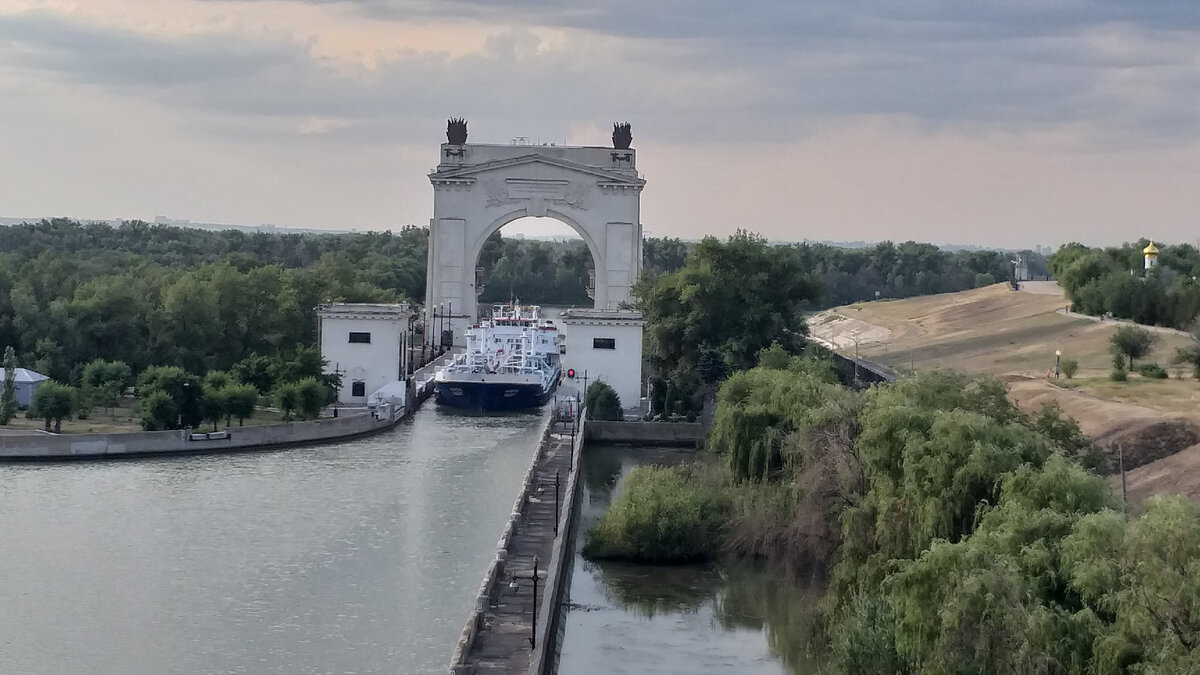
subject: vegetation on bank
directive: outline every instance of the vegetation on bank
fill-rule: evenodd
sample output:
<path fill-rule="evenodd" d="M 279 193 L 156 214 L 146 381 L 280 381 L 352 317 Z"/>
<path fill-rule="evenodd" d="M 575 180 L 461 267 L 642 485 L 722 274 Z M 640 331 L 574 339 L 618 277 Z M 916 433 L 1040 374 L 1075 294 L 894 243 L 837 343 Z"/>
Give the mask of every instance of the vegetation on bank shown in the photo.
<path fill-rule="evenodd" d="M 620 421 L 623 417 L 622 404 L 616 391 L 607 383 L 600 380 L 595 380 L 588 387 L 585 393 L 584 404 L 589 419 L 611 421 Z"/>
<path fill-rule="evenodd" d="M 1095 315 L 1108 314 L 1140 323 L 1186 329 L 1192 325 L 1200 314 L 1200 284 L 1195 280 L 1200 271 L 1200 251 L 1188 244 L 1176 245 L 1160 245 L 1156 266 L 1150 271 L 1144 270 L 1144 249 L 1149 242 L 1143 239 L 1118 247 L 1094 248 L 1075 243 L 1064 245 L 1047 260 L 1048 267 L 1057 277 L 1077 312 Z"/>
<path fill-rule="evenodd" d="M 1128 519 L 1103 478 L 1086 466 L 1094 463 L 1093 448 L 1074 423 L 1051 408 L 1026 416 L 1007 400 L 1002 384 L 941 372 L 925 373 L 860 393 L 825 382 L 800 368 L 798 372 L 759 367 L 730 379 L 722 389 L 709 445 L 728 460 L 737 455 L 760 461 L 726 461 L 705 468 L 657 469 L 630 483 L 597 528 L 596 542 L 586 554 L 665 562 L 679 549 L 690 559 L 731 552 L 770 560 L 794 571 L 829 579 L 821 611 L 836 673 L 1195 673 L 1200 615 L 1200 507 L 1180 499 L 1151 499 L 1142 515 Z M 658 531 L 632 516 L 654 512 L 669 521 L 670 544 L 657 545 Z M 736 394 L 751 382 L 761 392 Z M 706 509 L 690 506 L 701 497 Z M 763 471 L 762 456 L 772 460 Z"/>

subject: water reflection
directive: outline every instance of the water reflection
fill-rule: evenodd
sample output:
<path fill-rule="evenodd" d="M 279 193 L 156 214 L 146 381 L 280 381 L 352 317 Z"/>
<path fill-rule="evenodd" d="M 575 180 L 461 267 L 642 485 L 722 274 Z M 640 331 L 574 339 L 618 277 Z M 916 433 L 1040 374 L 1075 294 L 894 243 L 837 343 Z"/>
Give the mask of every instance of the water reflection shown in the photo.
<path fill-rule="evenodd" d="M 820 673 L 820 655 L 813 639 L 817 592 L 761 567 L 735 560 L 717 564 L 686 566 L 653 566 L 614 562 L 589 562 L 576 555 L 559 670 L 564 675 L 611 673 L 741 673 L 769 675 Z M 632 448 L 620 446 L 589 447 L 583 461 L 584 481 L 576 540 L 578 551 L 584 535 L 623 487 L 623 479 L 634 466 L 643 463 L 673 464 L 695 458 L 691 454 L 668 448 Z"/>

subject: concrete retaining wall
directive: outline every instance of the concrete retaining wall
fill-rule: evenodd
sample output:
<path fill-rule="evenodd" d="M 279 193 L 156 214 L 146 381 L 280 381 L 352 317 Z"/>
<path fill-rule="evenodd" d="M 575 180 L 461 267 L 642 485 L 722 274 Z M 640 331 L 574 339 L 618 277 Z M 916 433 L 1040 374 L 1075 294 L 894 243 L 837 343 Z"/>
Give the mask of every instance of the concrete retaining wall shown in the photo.
<path fill-rule="evenodd" d="M 339 418 L 265 426 L 234 427 L 215 434 L 195 433 L 188 430 L 102 434 L 87 434 L 20 436 L 0 436 L 0 459 L 23 460 L 46 460 L 137 456 L 161 454 L 217 452 L 257 449 L 316 442 L 371 433 L 393 426 L 403 415 L 403 409 L 383 405 L 373 414 L 344 415 Z"/>
<path fill-rule="evenodd" d="M 552 416 L 548 414 L 544 420 L 539 438 L 507 522 L 497 543 L 494 557 L 485 572 L 484 577 L 479 587 L 474 605 L 465 624 L 452 656 L 449 668 L 449 674 L 456 675 L 464 672 L 466 658 L 483 623 L 484 617 L 497 583 L 503 580 L 505 564 L 511 539 L 516 536 L 522 515 L 522 509 L 532 491 L 537 490 L 534 484 L 536 469 L 540 458 L 547 447 L 551 433 Z"/>
<path fill-rule="evenodd" d="M 705 428 L 701 423 L 643 422 L 625 422 L 592 420 L 587 422 L 586 428 L 587 440 L 595 442 L 625 443 L 655 445 L 696 446 L 703 443 L 705 436 Z"/>
<path fill-rule="evenodd" d="M 567 594 L 573 562 L 573 540 L 572 525 L 576 499 L 578 495 L 582 453 L 589 425 L 597 423 L 586 421 L 586 408 L 572 448 L 572 460 L 558 526 L 559 534 L 555 540 L 545 582 L 546 595 L 539 611 L 537 626 L 536 646 L 532 653 L 528 675 L 554 675 L 559 649 L 559 621 L 562 615 L 560 608 Z"/>

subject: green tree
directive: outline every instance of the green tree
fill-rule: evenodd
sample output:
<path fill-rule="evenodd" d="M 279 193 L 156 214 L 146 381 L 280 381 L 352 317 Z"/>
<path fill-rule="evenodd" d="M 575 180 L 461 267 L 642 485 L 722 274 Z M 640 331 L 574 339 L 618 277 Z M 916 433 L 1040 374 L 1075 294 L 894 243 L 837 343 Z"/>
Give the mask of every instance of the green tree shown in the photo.
<path fill-rule="evenodd" d="M 219 370 L 211 370 L 204 374 L 203 382 L 205 387 L 211 388 L 217 390 L 225 388 L 233 383 L 233 379 L 228 372 Z"/>
<path fill-rule="evenodd" d="M 218 424 L 220 420 L 228 416 L 228 400 L 226 394 L 227 390 L 215 388 L 209 385 L 204 385 L 200 406 L 201 417 L 203 421 L 212 423 L 214 432 L 218 430 Z"/>
<path fill-rule="evenodd" d="M 272 371 L 273 359 L 256 354 L 252 354 L 232 365 L 231 372 L 232 377 L 240 383 L 252 385 L 262 394 L 270 392 L 274 389 L 275 381 Z"/>
<path fill-rule="evenodd" d="M 329 391 L 320 380 L 314 377 L 308 377 L 294 383 L 298 400 L 297 407 L 302 419 L 310 420 L 319 418 L 322 410 L 329 401 Z"/>
<path fill-rule="evenodd" d="M 733 369 L 754 367 L 759 351 L 777 341 L 792 353 L 800 351 L 806 331 L 802 312 L 816 304 L 821 294 L 820 285 L 805 271 L 795 248 L 769 245 L 763 238 L 740 230 L 725 243 L 709 236 L 692 249 L 682 270 L 641 280 L 633 291 L 647 320 L 646 356 L 656 376 L 678 377 L 697 371 L 704 348 L 719 350 Z"/>
<path fill-rule="evenodd" d="M 587 410 L 589 419 L 600 420 L 620 421 L 623 416 L 621 402 L 617 393 L 610 385 L 600 380 L 596 380 L 589 385 L 585 394 L 584 405 Z"/>
<path fill-rule="evenodd" d="M 76 388 L 51 380 L 40 383 L 33 398 L 32 412 L 34 417 L 41 418 L 45 421 L 45 430 L 50 431 L 52 421 L 54 426 L 54 433 L 61 433 L 61 421 L 72 416 L 76 411 L 78 404 L 78 393 Z"/>
<path fill-rule="evenodd" d="M 283 421 L 288 422 L 300 407 L 300 396 L 298 388 L 295 383 L 285 383 L 277 386 L 275 390 L 274 395 L 276 405 L 280 411 Z"/>
<path fill-rule="evenodd" d="M 203 419 L 201 406 L 203 395 L 203 384 L 200 378 L 174 366 L 153 366 L 145 370 L 139 375 L 137 386 L 139 394 L 144 397 L 155 391 L 162 391 L 171 397 L 174 402 L 178 416 L 176 423 L 186 428 L 193 428 L 199 425 Z"/>
<path fill-rule="evenodd" d="M 1077 374 L 1079 366 L 1078 360 L 1071 358 L 1061 358 L 1060 368 L 1062 373 L 1067 379 L 1072 379 Z"/>
<path fill-rule="evenodd" d="M 774 341 L 768 346 L 759 351 L 757 357 L 757 365 L 763 368 L 779 370 L 784 370 L 788 368 L 791 356 L 778 341 Z"/>
<path fill-rule="evenodd" d="M 260 395 L 258 390 L 252 384 L 234 384 L 225 388 L 226 411 L 228 416 L 237 417 L 239 422 L 239 426 L 243 426 L 244 420 L 253 415 Z"/>
<path fill-rule="evenodd" d="M 178 422 L 179 410 L 174 399 L 164 390 L 154 390 L 143 396 L 142 401 L 142 413 L 141 424 L 143 429 L 149 431 L 158 431 L 176 428 Z"/>
<path fill-rule="evenodd" d="M 1147 355 L 1158 338 L 1145 329 L 1135 326 L 1124 325 L 1119 327 L 1110 339 L 1110 348 L 1114 355 L 1122 355 L 1128 359 L 1128 365 L 1126 369 L 1132 371 L 1134 367 L 1134 361 Z"/>
<path fill-rule="evenodd" d="M 0 424 L 7 425 L 16 414 L 18 408 L 15 385 L 16 368 L 15 349 L 10 345 L 5 347 L 3 358 L 4 377 L 2 394 L 0 392 Z"/>

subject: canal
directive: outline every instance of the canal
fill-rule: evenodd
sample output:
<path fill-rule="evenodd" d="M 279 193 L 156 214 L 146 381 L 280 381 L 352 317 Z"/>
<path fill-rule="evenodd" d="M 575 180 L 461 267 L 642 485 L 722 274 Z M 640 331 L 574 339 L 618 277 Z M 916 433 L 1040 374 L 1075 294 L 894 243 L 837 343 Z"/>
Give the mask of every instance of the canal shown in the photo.
<path fill-rule="evenodd" d="M 428 404 L 392 431 L 351 442 L 270 452 L 103 462 L 0 465 L 0 673 L 444 673 L 537 441 L 541 413 L 469 417 Z"/>
<path fill-rule="evenodd" d="M 675 464 L 696 459 L 694 452 L 668 448 L 633 447 L 617 445 L 590 445 L 584 450 L 573 568 L 558 670 L 561 675 L 595 675 L 648 673 L 690 675 L 737 673 L 744 675 L 806 675 L 821 672 L 821 647 L 813 647 L 815 610 L 820 591 L 762 567 L 733 559 L 717 565 L 659 566 L 585 560 L 578 554 L 586 534 L 620 492 L 629 471 L 641 464 Z"/>

